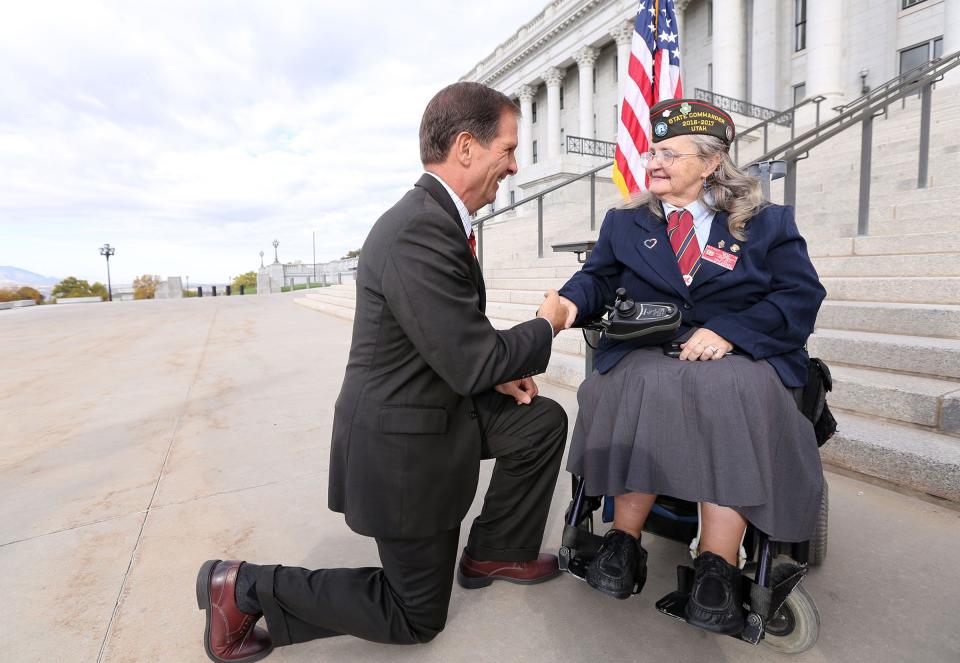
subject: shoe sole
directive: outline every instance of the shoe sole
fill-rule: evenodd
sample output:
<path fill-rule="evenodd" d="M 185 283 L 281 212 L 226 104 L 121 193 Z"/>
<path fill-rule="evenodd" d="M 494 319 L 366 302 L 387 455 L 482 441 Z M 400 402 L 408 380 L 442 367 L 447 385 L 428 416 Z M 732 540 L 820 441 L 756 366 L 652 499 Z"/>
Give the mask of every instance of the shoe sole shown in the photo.
<path fill-rule="evenodd" d="M 457 581 L 460 586 L 466 589 L 477 589 L 486 587 L 490 585 L 495 581 L 506 581 L 514 584 L 527 585 L 539 584 L 557 577 L 562 573 L 559 569 L 553 574 L 539 578 L 526 580 L 500 576 L 492 577 L 485 577 L 475 578 L 466 576 L 458 569 L 456 575 Z"/>
<path fill-rule="evenodd" d="M 253 663 L 267 657 L 272 651 L 272 647 L 262 652 L 245 658 L 228 660 L 218 657 L 210 650 L 209 637 L 212 611 L 209 590 L 211 580 L 214 569 L 221 560 L 209 560 L 202 565 L 197 577 L 196 586 L 197 608 L 206 612 L 204 636 L 203 640 L 205 652 L 210 659 L 216 663 Z"/>

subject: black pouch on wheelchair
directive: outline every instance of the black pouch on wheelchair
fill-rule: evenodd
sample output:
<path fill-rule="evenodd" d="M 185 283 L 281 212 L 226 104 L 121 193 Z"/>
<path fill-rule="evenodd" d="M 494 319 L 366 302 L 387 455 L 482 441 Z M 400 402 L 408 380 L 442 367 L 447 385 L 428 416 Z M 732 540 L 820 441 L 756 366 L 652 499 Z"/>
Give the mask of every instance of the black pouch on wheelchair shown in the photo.
<path fill-rule="evenodd" d="M 810 420 L 813 425 L 818 447 L 822 445 L 833 436 L 837 429 L 837 423 L 826 402 L 826 393 L 832 390 L 832 377 L 828 367 L 822 360 L 815 358 L 810 358 L 808 366 L 808 377 L 802 393 L 800 408 L 802 413 Z"/>

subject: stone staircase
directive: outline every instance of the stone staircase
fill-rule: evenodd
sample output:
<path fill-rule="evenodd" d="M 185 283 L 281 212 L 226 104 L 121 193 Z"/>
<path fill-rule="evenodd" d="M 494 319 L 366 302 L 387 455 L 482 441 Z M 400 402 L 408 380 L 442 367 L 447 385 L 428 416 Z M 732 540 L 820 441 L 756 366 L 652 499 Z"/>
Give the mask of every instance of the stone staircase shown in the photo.
<path fill-rule="evenodd" d="M 887 118 L 875 121 L 870 236 L 856 236 L 859 130 L 852 129 L 814 151 L 800 166 L 797 203 L 798 224 L 807 238 L 812 258 L 828 294 L 809 344 L 810 353 L 827 361 L 834 375 L 834 389 L 829 400 L 841 427 L 836 437 L 821 451 L 826 462 L 955 502 L 960 502 L 960 215 L 955 213 L 960 189 L 951 176 L 960 169 L 960 86 L 935 90 L 930 159 L 930 187 L 916 190 L 916 153 L 919 100 L 891 108 Z M 558 288 L 580 267 L 572 254 L 552 254 L 550 244 L 595 238 L 589 227 L 589 205 L 568 200 L 545 203 L 544 258 L 537 259 L 536 207 L 486 227 L 484 234 L 484 267 L 490 319 L 500 329 L 531 318 L 546 289 Z M 575 389 L 584 377 L 584 338 L 578 329 L 558 334 L 546 379 Z M 316 290 L 296 301 L 330 314 L 352 319 L 355 292 L 353 284 Z M 609 186 L 601 187 L 600 211 L 619 202 Z M 771 198 L 783 199 L 777 182 Z M 603 216 L 598 210 L 597 229 Z"/>

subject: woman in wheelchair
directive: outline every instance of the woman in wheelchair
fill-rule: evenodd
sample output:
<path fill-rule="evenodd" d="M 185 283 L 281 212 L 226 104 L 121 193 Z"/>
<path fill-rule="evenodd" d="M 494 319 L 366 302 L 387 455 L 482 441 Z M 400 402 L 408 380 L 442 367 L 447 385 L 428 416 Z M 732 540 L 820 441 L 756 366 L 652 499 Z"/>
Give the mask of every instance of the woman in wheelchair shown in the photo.
<path fill-rule="evenodd" d="M 644 584 L 647 554 L 640 544 L 642 526 L 659 494 L 700 503 L 701 532 L 693 588 L 686 610 L 688 622 L 715 632 L 736 633 L 744 628 L 738 553 L 748 521 L 777 541 L 807 541 L 815 527 L 822 487 L 822 469 L 812 426 L 798 409 L 793 393 L 806 382 L 808 358 L 804 347 L 825 294 L 789 208 L 764 202 L 758 181 L 737 168 L 728 153 L 735 127 L 725 112 L 701 101 L 677 99 L 659 103 L 651 109 L 652 149 L 640 160 L 649 178 L 648 190 L 624 208 L 608 211 L 590 258 L 560 291 L 570 312 L 567 325 L 578 326 L 597 318 L 621 286 L 636 302 L 669 302 L 679 306 L 683 320 L 676 337 L 686 336 L 679 358 L 668 356 L 660 346 L 644 347 L 641 339 L 617 342 L 603 336 L 595 353 L 595 369 L 578 391 L 579 413 L 569 452 L 568 471 L 583 477 L 588 494 L 615 496 L 614 523 L 585 573 L 589 584 L 601 592 L 624 599 Z"/>

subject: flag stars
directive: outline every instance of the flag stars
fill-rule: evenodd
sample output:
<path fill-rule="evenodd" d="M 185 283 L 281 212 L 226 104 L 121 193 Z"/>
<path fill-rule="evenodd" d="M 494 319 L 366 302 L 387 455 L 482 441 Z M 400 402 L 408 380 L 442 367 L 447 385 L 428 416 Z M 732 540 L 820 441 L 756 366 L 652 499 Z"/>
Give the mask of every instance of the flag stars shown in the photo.
<path fill-rule="evenodd" d="M 665 43 L 675 43 L 678 36 L 676 33 L 671 33 L 663 32 L 659 34 L 659 39 Z"/>

